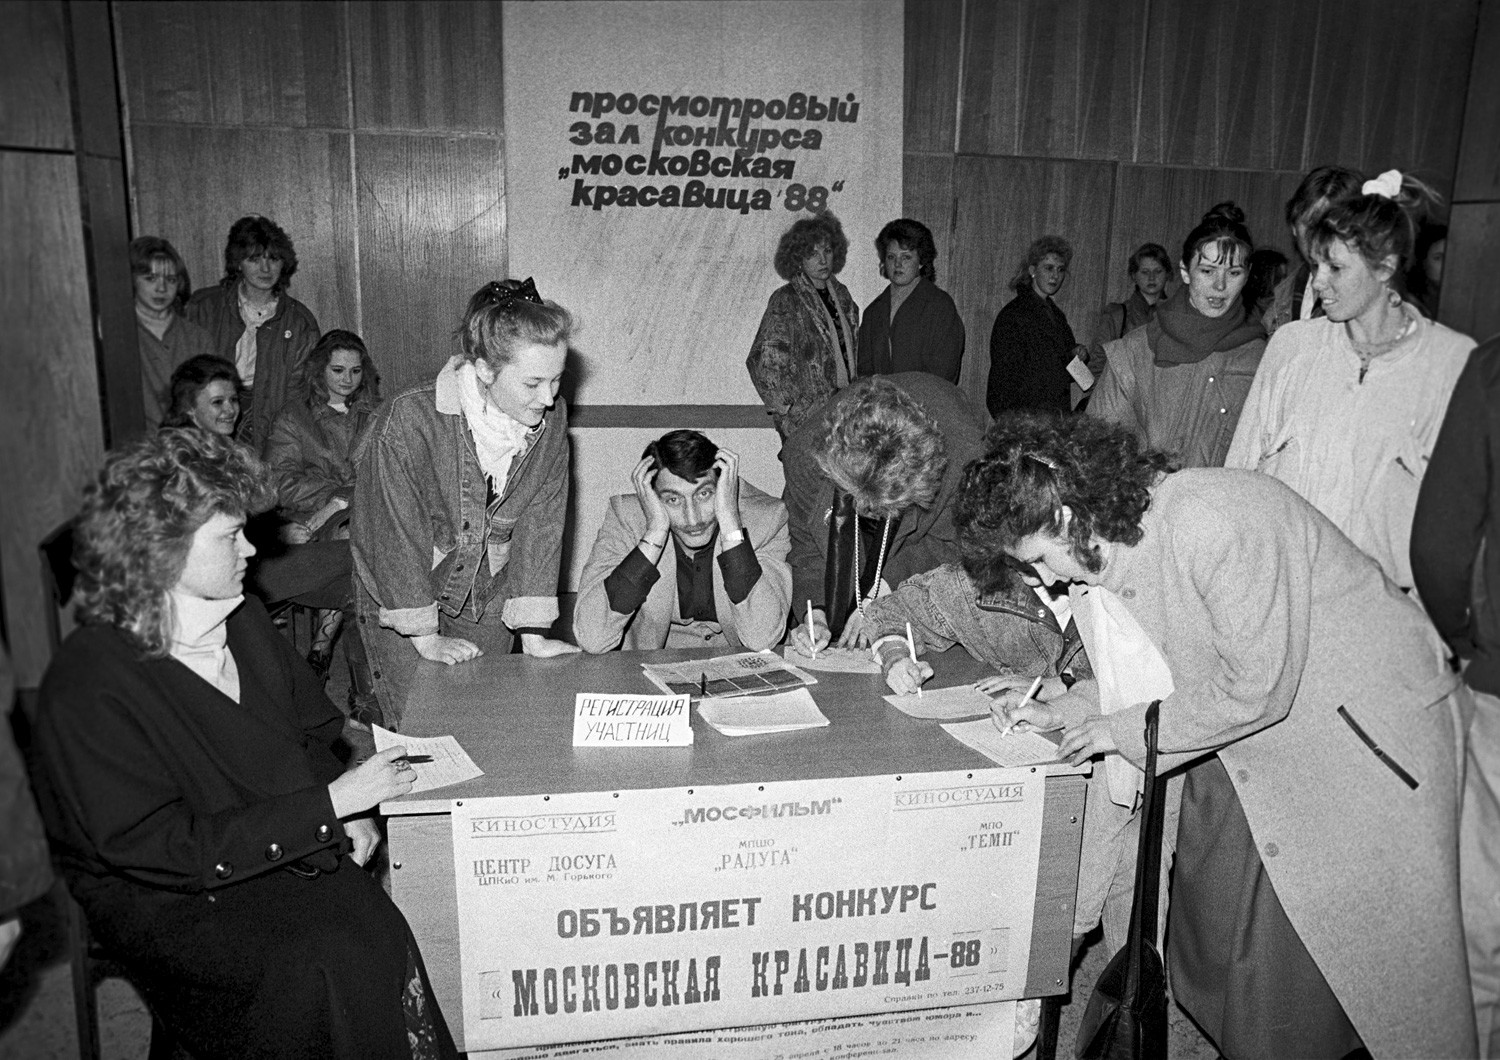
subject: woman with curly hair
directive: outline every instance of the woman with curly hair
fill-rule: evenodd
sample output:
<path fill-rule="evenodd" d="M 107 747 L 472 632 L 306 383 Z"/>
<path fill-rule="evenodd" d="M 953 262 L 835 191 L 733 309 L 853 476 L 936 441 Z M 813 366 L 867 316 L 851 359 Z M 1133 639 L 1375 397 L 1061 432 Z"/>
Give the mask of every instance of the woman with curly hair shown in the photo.
<path fill-rule="evenodd" d="M 924 372 L 910 372 L 859 380 L 812 411 L 782 447 L 785 482 L 783 497 L 789 516 L 793 614 L 800 618 L 812 610 L 812 622 L 795 628 L 790 636 L 804 651 L 820 649 L 836 637 L 842 647 L 870 644 L 865 619 L 866 605 L 909 576 L 959 558 L 951 511 L 964 464 L 979 453 L 982 428 L 965 395 L 956 386 Z"/>
<path fill-rule="evenodd" d="M 419 658 L 454 666 L 489 652 L 508 654 L 516 634 L 526 655 L 547 657 L 581 650 L 549 635 L 558 614 L 559 571 L 570 478 L 566 404 L 559 396 L 573 317 L 557 303 L 543 300 L 531 279 L 490 282 L 472 295 L 458 333 L 462 348 L 430 382 L 414 386 L 384 403 L 359 454 L 351 526 L 359 632 L 370 655 L 381 724 L 394 729 L 400 726 Z"/>
<path fill-rule="evenodd" d="M 1104 346 L 1106 363 L 1088 409 L 1089 414 L 1132 430 L 1144 445 L 1172 452 L 1182 466 L 1221 467 L 1265 346 L 1265 330 L 1258 317 L 1251 315 L 1242 294 L 1249 279 L 1253 239 L 1244 224 L 1244 213 L 1231 201 L 1213 206 L 1184 240 L 1180 265 L 1182 286 L 1158 307 L 1147 325 Z"/>
<path fill-rule="evenodd" d="M 886 224 L 875 240 L 880 273 L 890 284 L 867 308 L 860 323 L 858 341 L 858 373 L 860 377 L 922 370 L 953 383 L 958 383 L 965 342 L 965 329 L 950 295 L 936 286 L 935 260 L 937 252 L 932 232 L 919 221 L 903 218 Z"/>
<path fill-rule="evenodd" d="M 94 932 L 126 968 L 154 1014 L 193 1057 L 444 1057 L 457 1055 L 429 987 L 414 939 L 403 917 L 365 866 L 380 840 L 374 808 L 411 788 L 415 776 L 400 747 L 373 754 L 368 732 L 353 729 L 323 695 L 317 679 L 241 586 L 252 549 L 242 529 L 266 488 L 262 465 L 228 438 L 196 429 L 167 429 L 110 456 L 88 493 L 74 534 L 81 624 L 58 651 L 42 684 L 35 734 L 39 802 L 62 873 Z"/>
<path fill-rule="evenodd" d="M 835 278 L 845 265 L 848 243 L 839 221 L 830 211 L 797 220 L 781 237 L 773 260 L 777 274 L 788 282 L 772 294 L 746 362 L 752 381 L 784 440 L 815 410 L 856 376 L 859 313 L 847 289 Z"/>
<path fill-rule="evenodd" d="M 218 284 L 195 291 L 187 307 L 187 316 L 210 333 L 217 353 L 234 363 L 245 388 L 245 414 L 238 436 L 258 453 L 263 453 L 272 420 L 291 395 L 294 376 L 303 359 L 319 337 L 319 326 L 311 310 L 286 292 L 299 263 L 291 240 L 279 225 L 267 218 L 253 215 L 239 219 L 231 226 L 225 248 L 225 275 Z"/>
<path fill-rule="evenodd" d="M 1069 411 L 1071 405 L 1069 364 L 1075 356 L 1087 360 L 1088 348 L 1078 345 L 1065 315 L 1053 300 L 1064 284 L 1073 254 L 1071 243 L 1057 235 L 1046 235 L 1033 242 L 1010 284 L 1017 294 L 998 313 L 990 339 L 991 364 L 987 387 L 987 405 L 993 416 L 1010 409 Z"/>
<path fill-rule="evenodd" d="M 1160 770 L 1185 766 L 1166 958 L 1176 998 L 1227 1056 L 1341 1057 L 1364 1045 L 1375 1056 L 1472 1056 L 1476 1044 L 1458 903 L 1457 826 L 1459 719 L 1469 704 L 1436 634 L 1417 605 L 1390 585 L 1362 553 L 1312 506 L 1271 477 L 1221 469 L 1173 470 L 1166 454 L 1142 448 L 1133 434 L 1087 417 L 1063 421 L 1017 416 L 995 426 L 985 455 L 966 470 L 958 524 L 970 570 L 981 583 L 1003 563 L 1018 565 L 1049 584 L 1065 583 L 1097 679 L 1043 688 L 1037 702 L 1021 708 L 1019 692 L 1004 695 L 997 710 L 1003 723 L 1062 731 L 1061 752 L 1076 763 L 1101 754 L 1113 795 L 1130 796 L 1128 767 L 1144 764 L 1144 716 L 1149 701 L 1160 699 Z"/>

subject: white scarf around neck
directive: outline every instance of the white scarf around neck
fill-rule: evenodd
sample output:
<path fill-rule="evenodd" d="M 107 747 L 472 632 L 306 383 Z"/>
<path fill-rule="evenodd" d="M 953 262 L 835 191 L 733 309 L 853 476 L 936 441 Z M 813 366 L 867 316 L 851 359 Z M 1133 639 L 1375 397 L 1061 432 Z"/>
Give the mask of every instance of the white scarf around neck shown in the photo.
<path fill-rule="evenodd" d="M 443 373 L 454 372 L 461 409 L 474 441 L 479 462 L 497 497 L 503 495 L 515 457 L 524 451 L 532 436 L 532 431 L 498 408 L 489 400 L 488 391 L 480 382 L 473 361 L 454 366 L 444 367 Z"/>

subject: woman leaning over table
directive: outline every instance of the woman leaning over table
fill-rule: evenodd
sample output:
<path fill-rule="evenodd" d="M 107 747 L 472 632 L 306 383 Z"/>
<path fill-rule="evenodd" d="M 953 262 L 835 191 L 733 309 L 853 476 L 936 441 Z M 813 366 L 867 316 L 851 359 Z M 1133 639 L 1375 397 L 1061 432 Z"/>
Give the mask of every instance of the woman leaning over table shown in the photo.
<path fill-rule="evenodd" d="M 60 870 L 89 924 L 182 1047 L 195 1059 L 456 1057 L 407 922 L 366 866 L 381 837 L 372 813 L 381 801 L 408 792 L 415 776 L 397 746 L 375 755 L 368 732 L 349 726 L 256 599 L 242 595 L 246 561 L 255 552 L 243 534 L 244 518 L 266 487 L 262 465 L 227 437 L 197 429 L 166 429 L 110 456 L 87 494 L 75 533 L 81 625 L 62 646 L 43 680 L 34 735 L 38 800 Z"/>
<path fill-rule="evenodd" d="M 419 657 L 451 665 L 488 653 L 507 654 L 517 632 L 526 655 L 549 656 L 580 650 L 547 634 L 558 615 L 558 578 L 569 481 L 569 447 L 565 403 L 558 395 L 573 321 L 555 302 L 544 302 L 530 279 L 488 283 L 472 296 L 459 331 L 462 349 L 429 383 L 416 385 L 386 402 L 359 453 L 351 529 L 360 631 L 370 655 L 375 689 L 386 727 L 397 728 L 407 711 L 406 700 Z"/>
<path fill-rule="evenodd" d="M 1021 708 L 1019 692 L 1005 694 L 1001 720 L 1063 732 L 1061 752 L 1075 762 L 1102 754 L 1106 771 L 1144 763 L 1144 715 L 1148 700 L 1160 699 L 1161 770 L 1190 766 L 1183 788 L 1165 955 L 1176 998 L 1227 1057 L 1340 1057 L 1364 1046 L 1375 1057 L 1473 1057 L 1475 1032 L 1458 903 L 1457 812 L 1460 718 L 1471 706 L 1429 621 L 1334 525 L 1289 489 L 1267 476 L 1222 469 L 1173 470 L 1166 453 L 1142 449 L 1135 436 L 1086 416 L 1061 421 L 1021 416 L 996 425 L 986 455 L 966 471 L 964 493 L 988 499 L 962 533 L 967 554 L 1004 555 L 1050 584 L 1066 582 L 1097 681 L 1044 684 L 1037 703 Z"/>
<path fill-rule="evenodd" d="M 1410 536 L 1418 493 L 1457 378 L 1475 341 L 1425 317 L 1393 288 L 1412 252 L 1418 214 L 1434 201 L 1430 188 L 1393 170 L 1363 184 L 1363 194 L 1332 206 L 1307 236 L 1314 268 L 1311 282 L 1326 316 L 1287 323 L 1275 331 L 1248 396 L 1224 466 L 1259 470 L 1289 484 L 1379 563 L 1386 575 L 1404 589 L 1411 589 Z"/>

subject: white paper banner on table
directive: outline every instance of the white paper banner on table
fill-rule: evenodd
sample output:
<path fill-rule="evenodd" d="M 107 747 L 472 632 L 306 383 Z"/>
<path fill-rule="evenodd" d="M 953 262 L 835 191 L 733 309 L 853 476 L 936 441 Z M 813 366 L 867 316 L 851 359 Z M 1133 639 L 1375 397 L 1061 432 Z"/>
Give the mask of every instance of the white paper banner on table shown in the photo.
<path fill-rule="evenodd" d="M 851 1057 L 877 1055 L 906 1060 L 1009 1060 L 1015 1051 L 1015 1002 L 860 1017 L 853 1017 L 588 1043 L 587 1056 L 626 1056 L 640 1060 L 702 1058 L 711 1056 L 715 1060 L 847 1060 Z M 576 1046 L 546 1047 L 467 1052 L 468 1060 L 560 1060 L 564 1056 L 576 1056 Z"/>
<path fill-rule="evenodd" d="M 1025 990 L 1035 899 L 1045 778 L 1037 772 L 996 769 L 911 775 L 454 801 L 452 819 L 466 1048 L 471 1050 L 646 1035 L 1015 999 Z"/>
<path fill-rule="evenodd" d="M 574 746 L 601 747 L 685 746 L 694 743 L 689 714 L 690 698 L 686 695 L 616 695 L 579 692 L 575 699 Z"/>

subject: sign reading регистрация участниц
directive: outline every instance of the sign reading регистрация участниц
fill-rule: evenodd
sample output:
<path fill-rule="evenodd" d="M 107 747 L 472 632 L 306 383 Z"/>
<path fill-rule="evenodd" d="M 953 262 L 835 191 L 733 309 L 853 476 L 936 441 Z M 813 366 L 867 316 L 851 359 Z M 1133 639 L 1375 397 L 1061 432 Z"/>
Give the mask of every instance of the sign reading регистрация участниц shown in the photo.
<path fill-rule="evenodd" d="M 466 1048 L 473 1050 L 666 1033 L 1010 999 L 1023 995 L 1032 933 L 1045 777 L 1029 770 L 999 770 L 462 800 L 452 810 Z"/>

